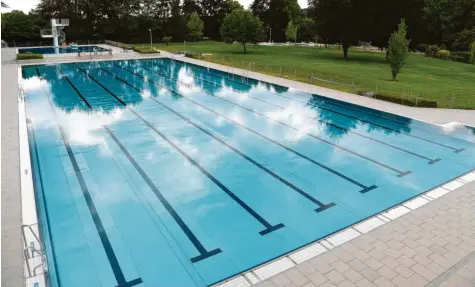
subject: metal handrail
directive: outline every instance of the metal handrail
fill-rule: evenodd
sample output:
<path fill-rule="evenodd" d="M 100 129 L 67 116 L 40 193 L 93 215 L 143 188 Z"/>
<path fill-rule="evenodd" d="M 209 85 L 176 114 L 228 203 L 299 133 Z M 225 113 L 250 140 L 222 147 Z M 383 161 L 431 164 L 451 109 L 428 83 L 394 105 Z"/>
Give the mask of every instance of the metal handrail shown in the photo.
<path fill-rule="evenodd" d="M 24 252 L 25 258 L 27 265 L 28 273 L 29 277 L 37 275 L 36 272 L 39 267 L 43 267 L 43 272 L 45 272 L 48 270 L 45 268 L 46 258 L 45 253 L 45 249 L 37 234 L 34 231 L 30 225 L 23 224 L 21 229 L 25 246 Z M 26 236 L 25 229 L 29 229 L 31 234 L 33 235 L 37 242 L 39 246 L 39 250 L 33 246 L 28 246 L 28 244 L 26 241 Z M 41 258 L 41 263 L 36 266 L 31 270 L 31 266 L 29 264 L 28 260 L 33 257 L 34 253 L 37 253 Z M 29 252 L 31 249 L 31 254 L 32 256 L 30 258 Z"/>

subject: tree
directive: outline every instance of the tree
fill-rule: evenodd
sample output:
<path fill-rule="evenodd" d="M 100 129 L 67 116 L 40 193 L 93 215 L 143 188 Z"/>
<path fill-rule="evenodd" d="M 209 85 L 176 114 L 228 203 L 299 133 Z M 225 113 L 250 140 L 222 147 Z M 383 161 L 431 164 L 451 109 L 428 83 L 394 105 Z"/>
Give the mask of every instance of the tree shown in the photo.
<path fill-rule="evenodd" d="M 388 42 L 387 55 L 387 60 L 391 68 L 392 78 L 395 82 L 397 76 L 401 69 L 405 64 L 405 62 L 409 54 L 409 41 L 406 37 L 407 31 L 407 27 L 403 18 L 400 23 L 397 30 L 392 33 L 390 38 Z"/>
<path fill-rule="evenodd" d="M 286 39 L 291 42 L 292 42 L 296 41 L 297 37 L 297 31 L 298 27 L 293 24 L 293 21 L 289 21 L 288 25 L 287 26 L 285 34 L 286 34 Z"/>
<path fill-rule="evenodd" d="M 301 10 L 297 0 L 254 0 L 250 7 L 250 9 L 254 15 L 259 17 L 263 22 L 264 26 L 272 32 L 272 40 L 276 42 L 284 42 L 286 38 L 285 34 L 287 23 L 292 20 L 294 24 L 299 23 L 301 15 Z"/>
<path fill-rule="evenodd" d="M 204 24 L 197 12 L 193 12 L 190 16 L 190 18 L 187 25 L 189 31 L 189 35 L 196 39 L 200 40 L 203 34 Z"/>
<path fill-rule="evenodd" d="M 224 18 L 223 24 L 221 28 L 221 35 L 224 40 L 229 43 L 235 42 L 235 41 L 243 45 L 244 53 L 247 54 L 246 47 L 246 43 L 252 43 L 256 44 L 262 40 L 264 32 L 261 21 L 250 12 L 246 10 L 239 9 L 234 10 Z"/>
<path fill-rule="evenodd" d="M 311 3 L 315 10 L 315 20 L 317 24 L 319 35 L 323 37 L 327 42 L 334 43 L 341 43 L 342 45 L 344 58 L 348 59 L 348 50 L 350 46 L 359 40 L 362 31 L 358 26 L 359 21 L 364 18 L 364 15 L 357 13 L 356 4 L 357 0 L 310 0 L 309 3 Z"/>
<path fill-rule="evenodd" d="M 14 10 L 7 13 L 2 13 L 1 21 L 2 39 L 9 41 L 22 41 L 37 40 L 41 39 L 40 34 L 40 29 L 44 27 L 38 25 L 36 17 L 24 13 L 24 12 L 18 10 Z"/>

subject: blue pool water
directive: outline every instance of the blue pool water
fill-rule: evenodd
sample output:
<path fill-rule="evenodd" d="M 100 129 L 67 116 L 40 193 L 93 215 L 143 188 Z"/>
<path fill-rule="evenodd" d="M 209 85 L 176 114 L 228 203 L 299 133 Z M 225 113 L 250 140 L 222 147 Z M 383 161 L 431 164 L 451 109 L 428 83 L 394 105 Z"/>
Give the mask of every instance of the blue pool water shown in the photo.
<path fill-rule="evenodd" d="M 96 51 L 101 52 L 106 51 L 108 50 L 97 46 L 78 46 L 74 48 L 68 46 L 66 47 L 58 47 L 59 53 L 67 53 L 88 52 L 92 52 Z M 26 53 L 49 54 L 55 54 L 55 48 L 53 47 L 39 47 L 37 48 L 21 48 L 18 52 L 19 54 Z"/>
<path fill-rule="evenodd" d="M 53 286 L 206 286 L 280 256 L 339 230 L 442 184 L 475 168 L 475 130 L 462 126 L 449 129 L 299 91 L 168 59 L 89 62 L 22 67 L 34 180 L 42 234 L 47 250 L 50 275 Z"/>

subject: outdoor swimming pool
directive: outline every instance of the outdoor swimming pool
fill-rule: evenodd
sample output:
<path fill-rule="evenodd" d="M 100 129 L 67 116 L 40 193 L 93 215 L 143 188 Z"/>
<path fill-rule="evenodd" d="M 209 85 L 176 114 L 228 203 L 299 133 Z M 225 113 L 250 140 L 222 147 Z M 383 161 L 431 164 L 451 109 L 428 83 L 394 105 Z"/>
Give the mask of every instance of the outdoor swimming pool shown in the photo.
<path fill-rule="evenodd" d="M 77 48 L 73 48 L 68 46 L 66 47 L 58 47 L 59 54 L 60 53 L 76 53 L 81 52 L 83 53 L 88 52 L 92 52 L 96 51 L 100 52 L 109 51 L 106 49 L 102 48 L 98 46 L 77 46 Z M 19 54 L 26 53 L 49 54 L 55 54 L 55 48 L 53 47 L 38 47 L 36 48 L 20 48 L 18 51 Z"/>
<path fill-rule="evenodd" d="M 52 286 L 203 286 L 212 284 L 301 247 L 448 181 L 475 168 L 475 131 L 465 126 L 451 131 L 426 123 L 365 108 L 291 89 L 168 59 L 90 62 L 22 67 L 23 87 L 25 91 L 31 158 L 42 236 L 46 246 Z"/>

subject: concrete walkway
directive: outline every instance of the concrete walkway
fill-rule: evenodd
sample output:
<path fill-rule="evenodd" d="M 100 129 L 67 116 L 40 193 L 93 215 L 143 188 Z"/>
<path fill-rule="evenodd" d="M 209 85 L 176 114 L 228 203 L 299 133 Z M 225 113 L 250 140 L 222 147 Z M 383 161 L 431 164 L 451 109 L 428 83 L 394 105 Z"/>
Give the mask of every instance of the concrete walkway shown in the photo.
<path fill-rule="evenodd" d="M 2 253 L 1 258 L 2 268 L 1 287 L 16 287 L 24 285 L 23 272 L 23 247 L 21 233 L 21 205 L 19 143 L 18 87 L 18 65 L 9 63 L 13 60 L 15 55 L 13 49 L 2 49 L 1 107 L 2 115 L 1 122 L 2 168 L 1 180 L 2 184 L 1 194 L 2 230 Z"/>

